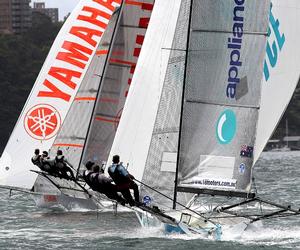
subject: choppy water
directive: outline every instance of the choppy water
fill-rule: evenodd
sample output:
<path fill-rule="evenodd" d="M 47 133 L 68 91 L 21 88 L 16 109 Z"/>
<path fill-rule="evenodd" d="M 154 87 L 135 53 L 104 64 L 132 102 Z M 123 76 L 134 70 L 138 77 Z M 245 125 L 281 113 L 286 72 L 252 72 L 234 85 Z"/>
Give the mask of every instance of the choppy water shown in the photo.
<path fill-rule="evenodd" d="M 15 192 L 11 198 L 8 191 L 0 190 L 0 249 L 120 249 L 170 249 L 174 250 L 181 249 L 186 249 L 190 250 L 197 249 L 213 250 L 218 249 L 247 249 L 251 250 L 258 249 L 300 249 L 300 216 L 273 221 L 266 221 L 262 227 L 253 232 L 248 232 L 240 239 L 232 239 L 228 234 L 225 241 L 218 242 L 179 235 L 165 236 L 159 228 L 147 229 L 142 229 L 132 213 L 120 213 L 116 216 L 111 213 L 99 214 L 92 212 L 68 212 L 44 210 L 36 208 L 29 196 Z M 287 152 L 285 153 L 264 153 L 255 169 L 256 182 L 260 196 L 279 202 L 291 201 L 300 208 L 300 152 Z"/>

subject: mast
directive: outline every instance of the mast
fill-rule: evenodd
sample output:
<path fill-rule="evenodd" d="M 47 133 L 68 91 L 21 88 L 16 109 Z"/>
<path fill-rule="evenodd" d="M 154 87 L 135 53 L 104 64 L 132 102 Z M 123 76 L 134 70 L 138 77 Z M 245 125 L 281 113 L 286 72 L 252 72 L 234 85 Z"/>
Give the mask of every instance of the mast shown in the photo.
<path fill-rule="evenodd" d="M 286 143 L 287 149 L 289 147 L 289 143 L 288 134 L 289 133 L 288 128 L 288 121 L 286 118 L 286 125 L 285 123 L 286 127 L 285 130 L 286 128 L 286 141 L 287 139 Z"/>
<path fill-rule="evenodd" d="M 177 197 L 177 183 L 178 179 L 179 159 L 179 154 L 181 137 L 180 137 L 182 126 L 182 119 L 183 107 L 185 91 L 186 78 L 187 74 L 188 53 L 191 29 L 192 10 L 193 4 L 193 0 L 191 0 L 190 3 L 189 21 L 188 28 L 187 40 L 186 47 L 185 63 L 185 67 L 183 83 L 182 99 L 181 104 L 180 120 L 179 131 L 178 145 L 177 156 L 176 168 L 175 179 L 174 195 L 173 200 L 173 209 L 176 209 Z"/>
<path fill-rule="evenodd" d="M 105 78 L 105 76 L 104 78 L 106 72 L 109 60 L 111 55 L 112 49 L 116 36 L 116 31 L 119 26 L 122 14 L 123 7 L 124 5 L 124 1 L 122 1 L 121 5 L 114 13 L 114 14 L 118 13 L 118 17 L 114 28 L 110 45 L 109 44 L 108 54 L 105 60 L 103 71 L 99 86 L 98 91 L 96 95 L 96 100 L 94 104 L 94 105 L 90 119 L 88 128 L 85 141 L 84 142 L 83 149 L 81 152 L 81 154 L 77 171 L 76 178 L 78 175 L 80 167 L 86 148 L 89 136 L 90 136 L 90 132 L 92 124 L 93 119 L 94 121 L 95 112 L 97 105 L 97 104 L 99 101 L 100 93 L 102 88 L 102 84 Z"/>

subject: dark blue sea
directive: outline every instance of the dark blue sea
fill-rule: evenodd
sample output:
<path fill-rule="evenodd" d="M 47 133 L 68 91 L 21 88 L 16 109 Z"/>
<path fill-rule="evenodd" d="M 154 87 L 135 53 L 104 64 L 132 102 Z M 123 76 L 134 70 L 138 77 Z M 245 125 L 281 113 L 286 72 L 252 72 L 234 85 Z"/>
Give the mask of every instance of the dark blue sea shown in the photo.
<path fill-rule="evenodd" d="M 0 190 L 0 249 L 118 249 L 122 250 L 131 249 L 156 249 L 185 250 L 202 249 L 207 250 L 226 249 L 230 250 L 241 249 L 249 250 L 260 249 L 268 250 L 275 249 L 300 249 L 300 216 L 291 218 L 283 218 L 279 220 L 268 220 L 256 231 L 244 233 L 241 238 L 236 239 L 228 236 L 222 241 L 215 241 L 181 235 L 165 235 L 160 228 L 144 229 L 140 227 L 133 213 L 119 213 L 115 215 L 111 213 L 101 213 L 81 211 L 77 212 L 70 212 L 37 208 L 29 195 L 13 192 L 11 197 L 7 190 Z M 291 202 L 300 208 L 300 152 L 287 152 L 283 153 L 277 152 L 265 152 L 255 167 L 256 182 L 259 195 L 270 200 L 285 204 Z"/>

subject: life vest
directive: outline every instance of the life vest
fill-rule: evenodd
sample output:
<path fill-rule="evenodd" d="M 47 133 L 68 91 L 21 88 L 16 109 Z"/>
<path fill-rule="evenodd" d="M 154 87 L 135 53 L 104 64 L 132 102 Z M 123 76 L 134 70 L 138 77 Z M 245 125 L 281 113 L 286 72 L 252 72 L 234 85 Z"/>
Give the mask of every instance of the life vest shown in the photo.
<path fill-rule="evenodd" d="M 112 167 L 109 168 L 108 171 L 109 174 L 115 183 L 116 184 L 124 183 L 128 182 L 127 178 L 122 174 L 119 168 L 120 166 L 118 163 L 117 165 L 114 170 L 115 171 L 112 171 Z"/>
<path fill-rule="evenodd" d="M 55 159 L 55 164 L 58 169 L 62 169 L 66 167 L 67 166 L 64 160 L 64 156 L 56 156 Z"/>
<path fill-rule="evenodd" d="M 33 164 L 39 167 L 41 166 L 41 156 L 40 155 L 36 155 L 32 157 L 31 160 Z"/>
<path fill-rule="evenodd" d="M 86 169 L 83 173 L 83 176 L 82 176 L 85 182 L 88 184 L 90 183 L 90 179 L 89 181 L 90 175 L 94 172 L 87 170 Z"/>
<path fill-rule="evenodd" d="M 94 191 L 94 188 L 97 189 L 99 185 L 98 181 L 98 177 L 99 173 L 92 173 L 89 175 L 90 185 Z"/>
<path fill-rule="evenodd" d="M 91 181 L 90 178 L 93 172 L 88 170 L 86 170 L 83 172 L 83 176 L 82 176 L 84 180 L 86 183 L 87 184 L 91 187 L 92 183 L 91 185 Z M 89 173 L 86 173 L 87 172 Z"/>

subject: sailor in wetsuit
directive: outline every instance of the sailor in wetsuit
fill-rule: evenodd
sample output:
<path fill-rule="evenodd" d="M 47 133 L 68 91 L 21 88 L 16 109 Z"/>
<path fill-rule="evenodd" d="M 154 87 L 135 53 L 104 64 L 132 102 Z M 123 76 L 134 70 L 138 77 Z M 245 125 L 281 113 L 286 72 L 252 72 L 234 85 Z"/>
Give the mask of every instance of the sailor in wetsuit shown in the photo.
<path fill-rule="evenodd" d="M 37 166 L 43 171 L 50 173 L 54 172 L 53 171 L 53 169 L 51 165 L 51 162 L 48 156 L 48 152 L 47 151 L 43 151 L 42 155 L 40 155 L 40 150 L 35 148 L 34 155 L 31 159 L 32 163 Z"/>
<path fill-rule="evenodd" d="M 109 178 L 104 175 L 104 170 L 97 165 L 93 165 L 92 170 L 93 173 L 89 176 L 89 183 L 88 183 L 93 190 L 104 194 L 109 198 L 115 200 L 123 205 L 125 205 L 126 200 L 122 198 L 117 192 L 116 186 L 110 182 L 114 181 L 110 178 Z"/>
<path fill-rule="evenodd" d="M 123 197 L 127 200 L 130 206 L 134 206 L 134 205 L 138 206 L 140 205 L 139 198 L 139 190 L 137 184 L 133 181 L 134 177 L 128 173 L 128 172 L 125 168 L 120 162 L 120 158 L 118 155 L 114 155 L 116 156 L 113 156 L 113 163 L 108 169 L 108 173 L 115 183 L 117 187 L 117 191 L 122 193 Z M 134 195 L 135 199 L 134 201 L 131 195 L 130 190 L 131 189 L 135 190 L 134 191 Z"/>
<path fill-rule="evenodd" d="M 51 160 L 49 156 L 47 151 L 43 151 L 43 152 L 40 159 L 42 166 L 42 170 L 48 172 L 50 174 L 57 174 L 57 171 L 54 164 L 54 160 Z"/>
<path fill-rule="evenodd" d="M 69 179 L 71 179 L 70 178 L 75 180 L 75 176 L 74 176 L 73 172 L 69 166 L 71 166 L 71 165 L 64 156 L 62 152 L 62 150 L 57 150 L 57 155 L 54 160 L 56 168 L 58 169 L 61 174 L 62 178 Z M 68 172 L 70 175 L 70 176 L 67 174 Z"/>
<path fill-rule="evenodd" d="M 41 158 L 40 151 L 39 149 L 35 149 L 34 154 L 34 155 L 31 159 L 32 163 L 37 166 L 42 170 L 43 170 L 42 167 Z"/>
<path fill-rule="evenodd" d="M 85 182 L 90 186 L 91 186 L 90 175 L 93 173 L 92 168 L 95 164 L 95 163 L 91 161 L 87 161 L 89 162 L 85 162 L 87 163 L 85 164 L 86 170 L 83 171 L 82 177 Z"/>

